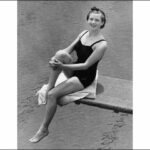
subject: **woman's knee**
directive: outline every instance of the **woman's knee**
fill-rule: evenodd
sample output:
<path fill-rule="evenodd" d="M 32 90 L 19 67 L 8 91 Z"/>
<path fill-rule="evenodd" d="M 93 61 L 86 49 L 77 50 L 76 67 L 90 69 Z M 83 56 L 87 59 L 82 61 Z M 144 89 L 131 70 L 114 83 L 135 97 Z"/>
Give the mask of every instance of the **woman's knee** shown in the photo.
<path fill-rule="evenodd" d="M 48 95 L 48 100 L 51 105 L 57 105 L 61 106 L 60 101 L 59 103 L 59 98 L 56 93 L 49 92 Z"/>
<path fill-rule="evenodd" d="M 48 100 L 52 102 L 57 102 L 57 96 L 58 98 L 57 93 L 53 92 L 49 91 L 51 92 L 48 92 Z"/>
<path fill-rule="evenodd" d="M 54 57 L 63 63 L 66 63 L 64 64 L 68 63 L 72 63 L 73 61 L 72 57 L 71 56 L 71 55 L 66 52 L 62 50 L 61 50 L 57 52 L 56 53 Z"/>

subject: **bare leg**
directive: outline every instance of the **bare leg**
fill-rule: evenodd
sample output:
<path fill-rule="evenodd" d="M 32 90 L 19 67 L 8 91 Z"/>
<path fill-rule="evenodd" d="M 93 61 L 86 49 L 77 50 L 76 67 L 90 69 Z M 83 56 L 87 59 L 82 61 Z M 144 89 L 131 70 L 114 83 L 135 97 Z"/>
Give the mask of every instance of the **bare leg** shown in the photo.
<path fill-rule="evenodd" d="M 48 130 L 49 125 L 51 122 L 56 111 L 57 107 L 57 101 L 59 97 L 75 92 L 83 89 L 84 88 L 82 84 L 80 82 L 77 77 L 73 77 L 65 81 L 56 87 L 51 90 L 48 94 L 49 95 L 48 98 L 49 98 L 47 103 L 46 106 L 46 114 L 44 119 L 39 130 L 38 131 L 32 139 L 30 139 L 30 142 L 38 142 L 43 138 L 48 135 L 49 131 Z"/>
<path fill-rule="evenodd" d="M 61 71 L 62 70 L 51 68 L 49 79 L 48 84 L 48 88 L 50 91 L 53 87 L 54 88 L 56 81 Z"/>
<path fill-rule="evenodd" d="M 52 99 L 47 101 L 46 108 L 46 118 L 45 116 L 44 120 L 36 134 L 29 140 L 30 142 L 34 143 L 38 142 L 42 139 L 49 134 L 48 127 L 56 111 L 57 107 L 57 102 L 55 97 L 52 98 L 51 96 Z"/>
<path fill-rule="evenodd" d="M 35 135 L 30 139 L 28 140 L 33 143 L 39 142 L 42 138 L 43 138 L 49 134 L 48 127 L 49 124 L 46 123 L 46 121 L 42 121 L 45 123 L 41 124 L 41 126 Z M 56 100 L 57 99 L 53 97 L 51 101 L 50 100 L 47 100 L 46 109 L 46 114 L 49 114 L 48 119 L 51 120 L 52 120 L 53 117 L 56 111 L 57 105 Z M 49 91 L 54 88 L 56 80 L 57 80 L 59 73 L 60 75 L 61 70 L 57 69 L 51 68 L 49 80 L 48 85 L 48 89 Z M 47 98 L 49 99 L 49 97 Z"/>
<path fill-rule="evenodd" d="M 48 135 L 49 131 L 48 133 L 48 127 L 56 111 L 57 107 L 57 99 L 58 95 L 56 94 L 57 96 L 52 95 L 54 94 L 49 94 L 46 106 L 46 115 L 41 126 L 35 135 L 28 141 L 33 142 L 35 143 L 39 141 L 43 138 Z M 48 90 L 47 92 L 53 89 L 55 85 L 56 79 L 57 81 L 58 76 L 62 70 L 59 69 L 55 69 L 51 67 L 50 75 L 48 85 Z M 59 54 L 59 56 L 57 52 L 57 59 L 58 59 L 63 62 L 65 63 L 69 63 L 70 62 L 70 58 L 68 58 L 68 56 L 66 54 L 62 53 Z M 60 89 L 59 87 L 59 91 L 61 91 Z"/>
<path fill-rule="evenodd" d="M 67 53 L 62 51 L 63 50 L 61 50 L 57 52 L 53 58 L 55 58 L 62 62 L 63 63 L 67 64 L 68 63 L 72 63 L 73 60 L 72 59 L 71 55 Z M 58 77 L 58 76 L 62 70 L 52 68 L 52 70 L 49 78 L 48 87 L 48 91 L 52 89 L 53 88 L 54 88 L 56 81 Z M 71 72 L 67 70 L 62 71 L 64 72 L 67 77 L 70 77 L 71 76 Z"/>

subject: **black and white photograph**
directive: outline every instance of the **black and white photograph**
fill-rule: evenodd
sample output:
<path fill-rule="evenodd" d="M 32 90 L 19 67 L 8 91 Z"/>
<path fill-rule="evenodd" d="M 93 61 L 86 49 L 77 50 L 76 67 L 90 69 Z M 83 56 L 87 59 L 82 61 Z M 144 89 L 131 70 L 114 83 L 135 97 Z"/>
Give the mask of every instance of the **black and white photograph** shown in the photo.
<path fill-rule="evenodd" d="M 61 1 L 39 0 L 32 1 L 26 0 L 20 1 L 0 1 L 0 42 L 1 40 L 0 48 L 1 52 L 0 65 L 1 70 L 0 77 L 0 89 L 1 93 L 0 124 L 1 133 L 0 140 L 0 149 L 95 149 L 99 150 L 104 149 L 150 149 L 149 135 L 150 131 L 150 125 L 149 116 L 150 112 L 149 105 L 149 101 L 150 97 L 149 92 L 150 74 L 149 65 L 150 47 L 149 43 L 150 25 L 149 17 L 150 11 L 150 1 L 123 1 L 119 0 L 109 1 Z"/>
<path fill-rule="evenodd" d="M 19 0 L 17 1 L 0 1 L 0 51 L 1 49 L 0 67 L 1 71 L 0 76 L 0 88 L 1 94 L 0 101 L 1 105 L 0 112 L 0 149 L 95 149 L 99 150 L 104 149 L 150 149 L 149 135 L 150 131 L 150 125 L 149 116 L 150 112 L 149 105 L 149 101 L 150 97 L 149 92 L 150 74 L 149 65 L 150 47 L 149 40 L 150 30 L 149 9 L 150 5 L 150 1 L 134 1 L 130 0 L 126 1 L 119 0 L 109 1 L 99 0 L 101 1 L 66 1 L 36 0 L 32 1 L 26 0 Z"/>
<path fill-rule="evenodd" d="M 133 100 L 132 96 L 133 92 L 133 9 L 133 1 L 18 1 L 17 4 L 17 44 L 18 48 L 17 52 L 17 76 L 18 89 L 17 98 L 18 131 L 17 133 L 18 149 L 111 149 L 132 149 L 133 145 Z"/>

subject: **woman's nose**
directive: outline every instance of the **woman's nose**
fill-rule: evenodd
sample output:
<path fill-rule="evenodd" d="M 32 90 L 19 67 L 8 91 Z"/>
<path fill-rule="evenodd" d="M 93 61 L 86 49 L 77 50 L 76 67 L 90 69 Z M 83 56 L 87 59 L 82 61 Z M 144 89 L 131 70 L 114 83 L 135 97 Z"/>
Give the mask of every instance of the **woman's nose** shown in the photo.
<path fill-rule="evenodd" d="M 95 22 L 95 20 L 92 20 L 93 25 Z"/>

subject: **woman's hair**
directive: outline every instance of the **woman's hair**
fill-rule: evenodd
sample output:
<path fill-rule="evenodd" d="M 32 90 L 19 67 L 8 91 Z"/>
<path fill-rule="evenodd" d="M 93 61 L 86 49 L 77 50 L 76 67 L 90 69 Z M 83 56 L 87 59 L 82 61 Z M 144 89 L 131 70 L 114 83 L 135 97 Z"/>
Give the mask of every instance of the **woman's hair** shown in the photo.
<path fill-rule="evenodd" d="M 100 26 L 101 29 L 104 28 L 106 21 L 106 17 L 104 12 L 100 9 L 96 7 L 92 7 L 90 11 L 88 12 L 86 20 L 87 19 L 88 21 L 90 14 L 94 12 L 95 13 L 96 12 L 97 13 L 101 13 L 101 20 L 103 23 L 104 24 Z"/>

